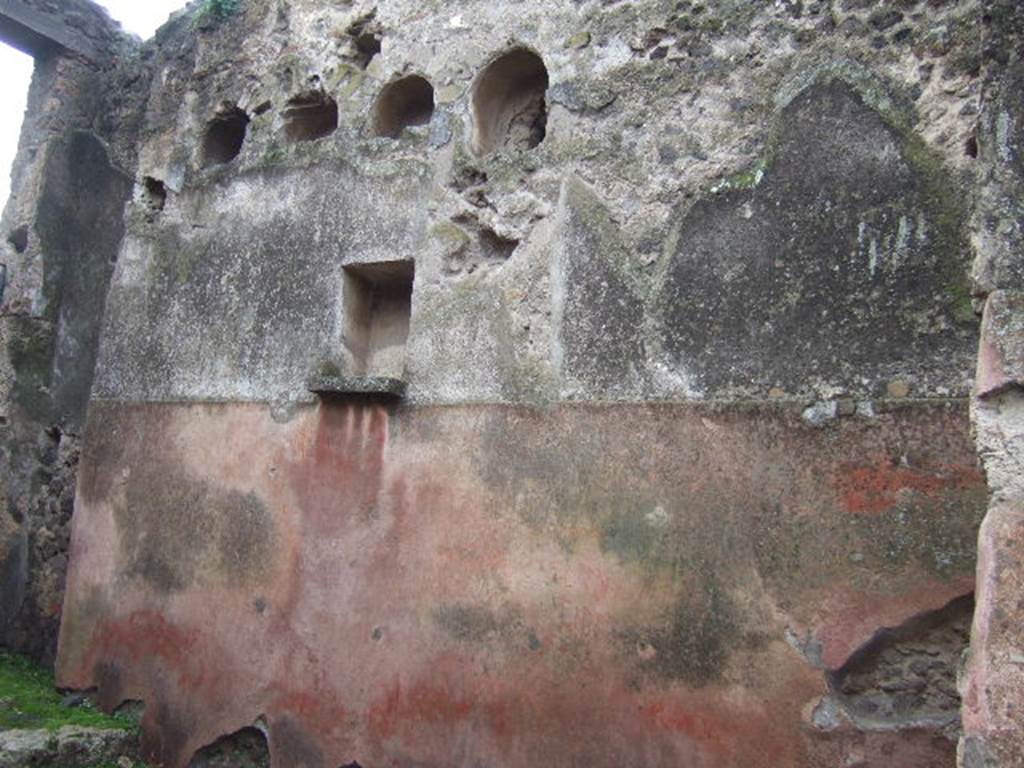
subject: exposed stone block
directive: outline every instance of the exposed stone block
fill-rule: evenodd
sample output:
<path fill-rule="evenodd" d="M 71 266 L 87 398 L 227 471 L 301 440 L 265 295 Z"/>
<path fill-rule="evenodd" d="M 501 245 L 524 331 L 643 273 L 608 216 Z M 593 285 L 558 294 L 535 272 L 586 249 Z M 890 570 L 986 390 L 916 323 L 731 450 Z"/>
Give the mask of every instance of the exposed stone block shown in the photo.
<path fill-rule="evenodd" d="M 52 8 L 21 0 L 0 0 L 0 40 L 33 56 L 45 56 L 53 54 L 57 48 L 64 48 L 92 59 L 99 59 L 102 55 L 102 49 L 86 30 L 75 24 L 74 14 L 63 8 L 56 12 Z M 98 8 L 91 3 L 77 2 L 78 7 L 85 10 L 85 15 L 99 16 Z M 113 23 L 107 18 L 107 24 L 113 29 Z"/>
<path fill-rule="evenodd" d="M 1024 388 L 1024 292 L 998 291 L 989 296 L 984 310 L 975 389 L 978 397 L 985 398 L 1009 388 Z"/>
<path fill-rule="evenodd" d="M 961 749 L 960 765 L 964 768 L 1010 768 L 1024 763 L 1024 731 L 1021 727 L 1021 693 L 1024 689 L 1024 647 L 1021 642 L 1024 619 L 1024 526 L 1024 500 L 1015 496 L 1001 501 L 990 509 L 980 531 L 977 603 L 970 653 L 962 683 L 964 739 Z"/>
<path fill-rule="evenodd" d="M 73 726 L 65 726 L 54 732 L 43 730 L 22 730 L 0 731 L 0 768 L 22 768 L 26 766 L 58 765 L 62 768 L 91 768 L 97 765 L 122 765 L 117 761 L 126 761 L 131 766 L 137 753 L 137 739 L 133 732 L 117 730 L 106 730 Z"/>

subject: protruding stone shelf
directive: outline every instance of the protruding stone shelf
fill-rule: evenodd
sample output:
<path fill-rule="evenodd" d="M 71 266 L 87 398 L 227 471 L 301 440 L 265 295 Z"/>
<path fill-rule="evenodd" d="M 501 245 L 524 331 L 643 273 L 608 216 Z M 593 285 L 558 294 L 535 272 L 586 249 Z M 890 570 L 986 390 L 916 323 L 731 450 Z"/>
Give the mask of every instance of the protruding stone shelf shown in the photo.
<path fill-rule="evenodd" d="M 404 380 L 387 377 L 362 376 L 319 376 L 310 380 L 307 385 L 308 390 L 322 398 L 339 398 L 348 396 L 375 397 L 398 400 L 404 398 L 406 391 L 406 384 Z"/>

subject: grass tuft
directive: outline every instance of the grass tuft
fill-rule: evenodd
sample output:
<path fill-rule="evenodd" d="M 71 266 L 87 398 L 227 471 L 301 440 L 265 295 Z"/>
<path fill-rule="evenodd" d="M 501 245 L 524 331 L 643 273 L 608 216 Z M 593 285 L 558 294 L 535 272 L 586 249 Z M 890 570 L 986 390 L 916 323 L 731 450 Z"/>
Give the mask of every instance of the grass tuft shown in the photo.
<path fill-rule="evenodd" d="M 88 699 L 72 707 L 62 704 L 63 696 L 57 691 L 52 673 L 25 658 L 0 651 L 0 730 L 21 729 L 31 729 L 55 731 L 64 726 L 77 726 L 104 729 L 134 731 L 139 727 L 130 717 L 122 715 L 109 716 L 96 709 Z"/>

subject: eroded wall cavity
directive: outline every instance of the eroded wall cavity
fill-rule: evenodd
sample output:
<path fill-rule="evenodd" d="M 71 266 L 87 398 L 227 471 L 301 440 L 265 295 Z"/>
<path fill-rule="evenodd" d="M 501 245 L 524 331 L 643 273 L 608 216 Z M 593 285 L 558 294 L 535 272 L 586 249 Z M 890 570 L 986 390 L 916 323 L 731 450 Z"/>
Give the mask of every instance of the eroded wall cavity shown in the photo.
<path fill-rule="evenodd" d="M 14 295 L 66 340 L 12 345 L 11 429 L 43 442 L 11 450 L 10 499 L 69 497 L 78 454 L 63 445 L 89 404 L 57 668 L 62 686 L 96 689 L 104 707 L 144 701 L 143 750 L 154 765 L 181 768 L 237 742 L 277 768 L 404 765 L 934 768 L 993 766 L 1015 766 L 1018 629 L 1003 610 L 1020 580 L 1013 547 L 1018 407 L 1019 139 L 1020 21 L 1013 3 L 944 0 L 800 2 L 467 2 L 244 0 L 236 4 L 200 3 L 73 89 L 95 109 L 49 142 L 37 198 L 23 180 L 24 206 L 5 218 Z M 25 594 L 47 578 L 24 543 L 38 515 L 4 519 L 5 576 Z M 24 389 L 69 403 L 66 417 L 17 415 Z"/>

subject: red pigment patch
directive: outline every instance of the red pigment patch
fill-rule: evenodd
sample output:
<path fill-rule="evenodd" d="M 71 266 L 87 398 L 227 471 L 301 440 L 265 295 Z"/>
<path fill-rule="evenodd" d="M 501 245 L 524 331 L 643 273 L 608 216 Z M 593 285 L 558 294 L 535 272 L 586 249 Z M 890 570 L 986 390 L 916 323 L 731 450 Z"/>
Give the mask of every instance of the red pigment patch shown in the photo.
<path fill-rule="evenodd" d="M 175 674 L 177 689 L 205 697 L 206 692 L 219 692 L 228 678 L 225 667 L 211 661 L 218 657 L 201 639 L 196 630 L 184 631 L 153 611 L 135 611 L 122 621 L 101 623 L 97 635 L 99 640 L 91 657 L 103 661 L 116 660 L 126 668 L 134 670 L 153 666 L 169 674 Z"/>
<path fill-rule="evenodd" d="M 397 682 L 390 687 L 385 695 L 379 699 L 369 708 L 368 715 L 369 730 L 373 737 L 382 741 L 392 737 L 402 722 L 441 724 L 452 724 L 468 719 L 474 708 L 473 702 L 440 686 L 419 682 L 404 688 Z"/>
<path fill-rule="evenodd" d="M 757 764 L 785 765 L 790 763 L 792 756 L 765 721 L 747 711 L 730 715 L 724 712 L 717 712 L 713 700 L 709 698 L 703 702 L 703 711 L 695 701 L 688 704 L 670 700 L 655 700 L 639 707 L 639 715 L 648 726 L 658 731 L 683 735 L 697 745 L 703 755 L 714 758 L 714 765 L 751 764 L 757 759 Z M 757 747 L 756 752 L 750 749 L 755 743 Z"/>
<path fill-rule="evenodd" d="M 196 632 L 183 632 L 158 613 L 140 610 L 132 613 L 124 620 L 104 624 L 99 631 L 100 644 L 105 658 L 115 657 L 137 662 L 147 657 L 158 657 L 176 666 L 183 666 L 193 656 L 192 652 L 197 641 Z"/>
<path fill-rule="evenodd" d="M 640 711 L 643 720 L 655 728 L 684 734 L 696 742 L 713 747 L 715 752 L 724 753 L 723 733 L 717 725 L 706 716 L 672 702 L 657 701 L 641 706 Z"/>
<path fill-rule="evenodd" d="M 309 729 L 320 736 L 344 725 L 347 715 L 346 709 L 329 696 L 325 696 L 323 691 L 311 692 L 305 691 L 283 690 L 274 698 L 271 710 L 277 714 L 287 713 L 299 720 Z"/>
<path fill-rule="evenodd" d="M 324 404 L 319 407 L 311 457 L 303 455 L 303 461 L 290 467 L 289 478 L 306 520 L 318 530 L 317 535 L 324 535 L 350 525 L 354 518 L 373 513 L 378 503 L 388 432 L 388 413 L 382 406 Z"/>
<path fill-rule="evenodd" d="M 178 689 L 195 693 L 218 690 L 226 678 L 223 667 L 210 663 L 215 654 L 207 654 L 200 648 L 199 637 L 195 631 L 183 632 L 157 613 L 140 610 L 130 614 L 126 621 L 106 624 L 100 630 L 97 656 L 101 659 L 119 659 L 128 668 L 151 666 L 155 661 L 162 670 L 176 674 Z"/>
<path fill-rule="evenodd" d="M 901 492 L 919 493 L 933 499 L 946 491 L 967 489 L 980 486 L 985 482 L 982 473 L 976 468 L 946 465 L 928 469 L 894 465 L 889 459 L 883 459 L 874 464 L 845 464 L 840 466 L 835 476 L 834 483 L 848 512 L 862 514 L 877 514 L 897 506 Z"/>

